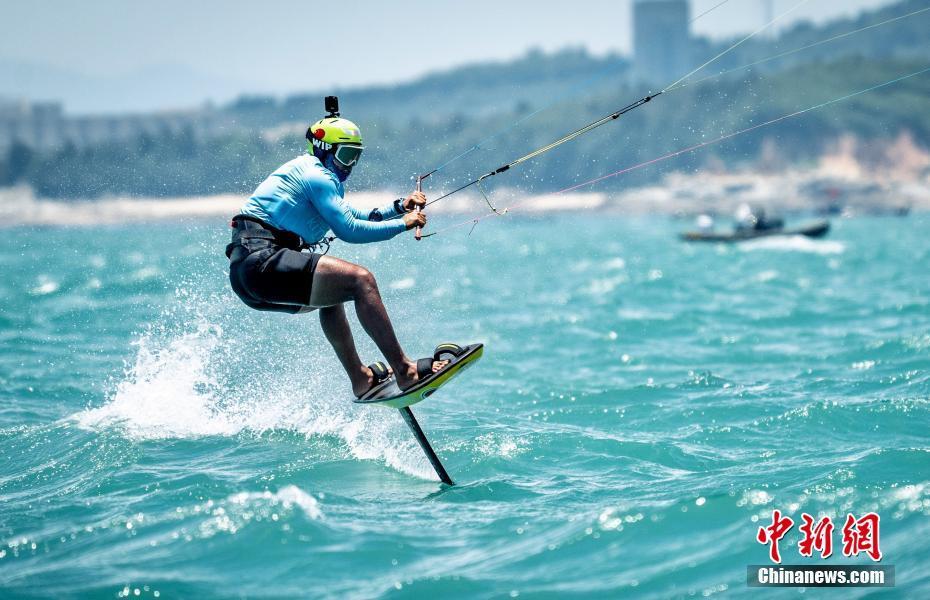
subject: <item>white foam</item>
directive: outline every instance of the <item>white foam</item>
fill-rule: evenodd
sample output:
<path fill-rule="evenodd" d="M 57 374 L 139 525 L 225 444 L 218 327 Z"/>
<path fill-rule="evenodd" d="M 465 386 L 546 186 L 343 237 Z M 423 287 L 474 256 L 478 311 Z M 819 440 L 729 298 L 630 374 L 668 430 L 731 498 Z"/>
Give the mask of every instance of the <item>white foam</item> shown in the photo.
<path fill-rule="evenodd" d="M 290 509 L 296 505 L 309 519 L 321 519 L 323 514 L 316 499 L 295 485 L 288 485 L 274 493 L 270 491 L 258 492 L 242 492 L 232 495 L 227 499 L 229 503 L 240 506 L 249 507 L 257 504 L 264 505 L 281 506 L 286 509 Z"/>
<path fill-rule="evenodd" d="M 297 509 L 305 517 L 311 520 L 322 520 L 324 515 L 316 498 L 294 485 L 288 485 L 275 492 L 268 490 L 261 492 L 240 492 L 218 501 L 210 500 L 187 509 L 178 509 L 177 517 L 199 517 L 203 518 L 196 530 L 196 535 L 201 538 L 209 538 L 221 533 L 234 535 L 254 521 L 272 521 L 287 520 Z M 175 532 L 175 536 L 180 536 L 180 532 Z M 193 537 L 190 532 L 184 535 Z"/>
<path fill-rule="evenodd" d="M 617 310 L 618 317 L 625 321 L 648 320 L 670 321 L 675 318 L 675 314 L 658 312 L 647 308 L 621 308 Z"/>
<path fill-rule="evenodd" d="M 34 295 L 46 295 L 55 293 L 60 288 L 60 284 L 50 278 L 46 275 L 40 275 L 36 286 L 30 291 Z"/>
<path fill-rule="evenodd" d="M 416 282 L 414 278 L 408 277 L 393 281 L 389 285 L 390 289 L 395 290 L 405 290 L 410 289 L 414 287 Z"/>
<path fill-rule="evenodd" d="M 766 270 L 759 273 L 753 277 L 753 280 L 757 282 L 764 283 L 776 279 L 779 275 L 778 271 L 774 270 Z"/>
<path fill-rule="evenodd" d="M 824 255 L 839 254 L 845 252 L 845 246 L 842 242 L 829 240 L 816 240 L 803 236 L 775 236 L 748 241 L 740 245 L 741 249 L 745 251 L 767 250 L 804 252 Z"/>
<path fill-rule="evenodd" d="M 521 454 L 525 451 L 525 441 L 517 437 L 492 432 L 476 437 L 473 442 L 473 451 L 481 454 L 485 456 L 494 456 L 509 459 Z"/>
<path fill-rule="evenodd" d="M 349 402 L 346 377 L 340 370 L 326 369 L 327 363 L 335 362 L 328 354 L 313 362 L 283 359 L 275 364 L 267 364 L 267 371 L 255 373 L 255 384 L 244 386 L 230 383 L 223 371 L 242 369 L 234 360 L 245 342 L 225 335 L 219 326 L 202 321 L 190 331 L 164 339 L 155 335 L 144 335 L 135 343 L 138 349 L 135 360 L 104 405 L 77 413 L 71 417 L 80 427 L 95 430 L 115 427 L 131 439 L 140 440 L 233 436 L 243 432 L 261 433 L 270 430 L 290 430 L 306 436 L 335 436 L 344 441 L 347 455 L 359 459 L 380 461 L 398 471 L 424 479 L 436 480 L 435 474 L 398 415 L 385 409 L 358 406 Z M 322 365 L 318 372 L 308 374 L 308 364 Z"/>
<path fill-rule="evenodd" d="M 619 286 L 629 281 L 629 279 L 624 273 L 616 276 L 599 278 L 593 278 L 583 290 L 584 294 L 597 297 L 603 296 L 612 292 Z"/>
<path fill-rule="evenodd" d="M 243 428 L 243 419 L 221 409 L 217 398 L 213 391 L 217 386 L 207 373 L 207 360 L 222 336 L 222 331 L 217 327 L 202 325 L 195 332 L 183 335 L 172 341 L 164 349 L 152 348 L 152 338 L 144 337 L 137 342 L 138 350 L 135 363 L 127 375 L 118 385 L 109 402 L 101 407 L 77 414 L 79 426 L 94 429 L 119 425 L 134 439 L 153 439 L 235 434 Z"/>
<path fill-rule="evenodd" d="M 626 263 L 625 259 L 618 257 L 606 261 L 603 265 L 603 267 L 608 270 L 622 270 L 626 268 Z"/>
<path fill-rule="evenodd" d="M 162 274 L 160 269 L 154 266 L 146 266 L 134 271 L 129 275 L 129 279 L 137 282 L 141 282 L 158 278 Z"/>

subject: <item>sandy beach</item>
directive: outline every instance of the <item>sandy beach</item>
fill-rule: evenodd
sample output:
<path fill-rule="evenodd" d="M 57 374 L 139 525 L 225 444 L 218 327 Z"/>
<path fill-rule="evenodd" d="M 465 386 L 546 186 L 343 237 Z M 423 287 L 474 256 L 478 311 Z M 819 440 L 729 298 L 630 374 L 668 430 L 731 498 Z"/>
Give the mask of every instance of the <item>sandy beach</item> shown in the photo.
<path fill-rule="evenodd" d="M 930 210 L 930 175 L 885 177 L 834 166 L 815 169 L 785 171 L 778 173 L 669 173 L 660 184 L 610 192 L 580 190 L 561 194 L 529 194 L 510 188 L 499 188 L 490 192 L 490 199 L 498 210 L 536 214 L 563 211 L 602 211 L 617 214 L 660 214 L 682 216 L 701 214 L 730 215 L 744 202 L 783 213 L 868 214 L 918 212 Z M 246 198 L 246 194 L 228 194 L 167 198 L 108 197 L 92 200 L 38 199 L 28 187 L 0 188 L 0 223 L 4 226 L 83 226 L 135 222 L 217 218 L 235 215 Z M 429 208 L 430 214 L 459 214 L 478 217 L 490 211 L 482 195 L 465 193 L 451 197 Z M 382 206 L 398 195 L 397 191 L 350 191 L 346 198 L 353 204 L 364 209 Z M 437 197 L 440 190 L 427 191 L 427 197 Z"/>

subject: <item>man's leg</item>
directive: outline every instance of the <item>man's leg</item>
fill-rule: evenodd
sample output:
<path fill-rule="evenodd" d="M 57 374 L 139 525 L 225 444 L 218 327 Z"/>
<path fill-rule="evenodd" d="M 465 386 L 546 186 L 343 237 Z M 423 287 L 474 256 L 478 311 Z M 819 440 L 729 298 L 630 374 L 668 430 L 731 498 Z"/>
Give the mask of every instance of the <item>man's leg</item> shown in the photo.
<path fill-rule="evenodd" d="M 356 396 L 360 396 L 370 389 L 374 382 L 374 377 L 370 369 L 364 366 L 357 352 L 351 330 L 346 315 L 343 303 L 327 307 L 323 307 L 319 311 L 320 321 L 323 331 L 348 375 L 352 384 L 353 392 Z"/>
<path fill-rule="evenodd" d="M 333 257 L 323 256 L 319 261 L 315 270 L 309 305 L 317 308 L 332 307 L 353 300 L 359 321 L 394 370 L 399 385 L 403 390 L 417 381 L 416 364 L 405 354 L 398 341 L 383 303 L 374 277 L 367 269 Z M 351 343 L 351 334 L 346 321 L 344 330 L 340 327 L 334 327 L 331 331 L 343 346 L 346 332 Z M 437 361 L 433 366 L 434 371 L 443 367 L 448 361 Z M 354 368 L 354 363 L 350 363 L 348 368 Z M 355 360 L 361 364 L 356 354 Z"/>

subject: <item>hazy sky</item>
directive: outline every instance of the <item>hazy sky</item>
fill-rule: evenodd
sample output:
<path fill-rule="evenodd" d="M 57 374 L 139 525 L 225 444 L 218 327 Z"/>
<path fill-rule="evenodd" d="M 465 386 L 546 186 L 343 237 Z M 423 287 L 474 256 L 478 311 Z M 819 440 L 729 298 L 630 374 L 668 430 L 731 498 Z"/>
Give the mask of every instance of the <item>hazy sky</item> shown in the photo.
<path fill-rule="evenodd" d="M 118 78 L 149 70 L 169 79 L 173 69 L 216 82 L 218 100 L 235 90 L 281 94 L 287 92 L 408 79 L 422 73 L 478 60 L 511 58 L 534 46 L 549 50 L 581 44 L 596 52 L 629 51 L 631 0 L 518 1 L 480 0 L 449 2 L 434 0 L 357 1 L 352 3 L 266 0 L 161 0 L 150 2 L 123 0 L 94 0 L 87 2 L 56 0 L 7 1 L 0 4 L 0 62 L 24 62 L 45 65 L 98 78 Z M 693 25 L 696 32 L 718 36 L 750 31 L 764 23 L 764 0 L 731 0 Z M 807 0 L 785 23 L 801 19 L 822 20 L 885 4 L 888 0 Z M 691 13 L 697 15 L 720 0 L 693 0 Z M 774 0 L 776 14 L 788 9 L 800 0 Z M 176 85 L 189 85 L 180 77 Z"/>

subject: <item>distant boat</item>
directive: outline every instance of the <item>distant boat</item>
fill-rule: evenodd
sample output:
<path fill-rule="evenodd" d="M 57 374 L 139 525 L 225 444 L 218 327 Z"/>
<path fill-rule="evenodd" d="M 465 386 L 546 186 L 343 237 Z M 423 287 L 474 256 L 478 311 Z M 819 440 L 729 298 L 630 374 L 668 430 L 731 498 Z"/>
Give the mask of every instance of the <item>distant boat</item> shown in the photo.
<path fill-rule="evenodd" d="M 774 236 L 792 236 L 799 235 L 814 238 L 820 238 L 827 234 L 830 228 L 830 221 L 820 220 L 794 228 L 777 227 L 760 229 L 744 228 L 739 228 L 729 232 L 699 231 L 684 232 L 680 234 L 681 239 L 688 241 L 719 242 L 736 242 Z"/>

